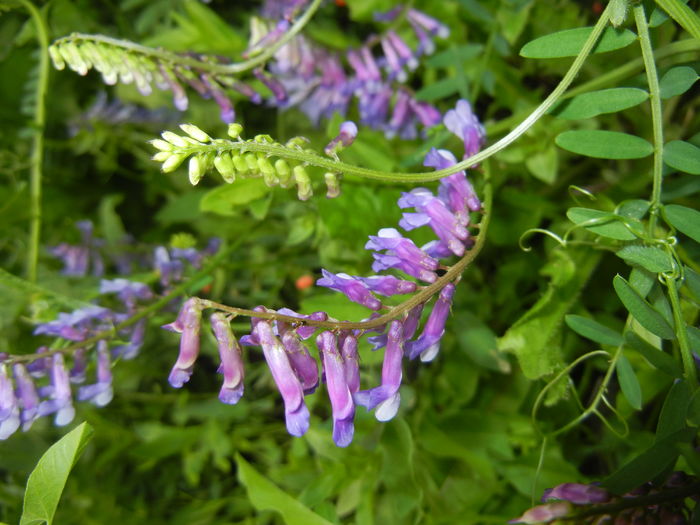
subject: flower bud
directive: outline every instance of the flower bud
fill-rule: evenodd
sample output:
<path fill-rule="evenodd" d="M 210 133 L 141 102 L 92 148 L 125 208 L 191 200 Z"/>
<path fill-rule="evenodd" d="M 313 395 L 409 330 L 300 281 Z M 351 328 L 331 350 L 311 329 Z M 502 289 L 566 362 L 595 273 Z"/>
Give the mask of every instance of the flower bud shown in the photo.
<path fill-rule="evenodd" d="M 295 181 L 297 185 L 298 191 L 298 198 L 301 200 L 308 200 L 313 194 L 313 192 L 310 179 L 304 167 L 300 165 L 294 167 L 293 172 Z"/>
<path fill-rule="evenodd" d="M 240 154 L 235 153 L 231 153 L 232 161 L 234 166 L 236 170 L 239 174 L 244 175 L 248 174 L 249 170 L 248 165 L 244 159 Z"/>
<path fill-rule="evenodd" d="M 236 170 L 233 163 L 231 155 L 229 152 L 222 152 L 214 158 L 214 165 L 217 170 L 221 175 L 224 180 L 229 184 L 234 182 L 236 177 Z"/>
<path fill-rule="evenodd" d="M 179 167 L 182 163 L 188 156 L 187 154 L 173 154 L 164 161 L 161 167 L 161 169 L 164 173 L 168 173 L 173 171 Z"/>
<path fill-rule="evenodd" d="M 274 168 L 277 174 L 280 186 L 284 188 L 289 188 L 292 182 L 291 170 L 287 162 L 283 159 L 278 159 L 275 163 Z"/>
<path fill-rule="evenodd" d="M 203 176 L 206 170 L 206 165 L 204 157 L 201 155 L 196 155 L 190 158 L 189 163 L 188 170 L 189 180 L 192 185 L 197 185 Z"/>
<path fill-rule="evenodd" d="M 243 129 L 242 125 L 238 123 L 231 123 L 228 127 L 228 131 L 227 131 L 229 136 L 234 139 L 238 139 Z"/>
<path fill-rule="evenodd" d="M 188 142 L 182 137 L 170 131 L 164 131 L 161 135 L 164 140 L 177 147 L 182 148 L 190 147 L 190 143 Z"/>
<path fill-rule="evenodd" d="M 211 141 L 211 137 L 199 128 L 191 124 L 181 124 L 180 127 L 185 133 L 194 139 L 200 142 L 207 142 Z"/>
<path fill-rule="evenodd" d="M 331 172 L 326 172 L 324 175 L 326 186 L 327 184 L 327 191 L 326 198 L 334 198 L 339 196 L 340 192 L 340 188 L 338 178 L 336 174 Z"/>
<path fill-rule="evenodd" d="M 276 173 L 272 165 L 266 157 L 262 155 L 258 157 L 258 164 L 259 170 L 262 174 L 265 184 L 269 187 L 273 187 L 278 185 L 279 181 Z"/>

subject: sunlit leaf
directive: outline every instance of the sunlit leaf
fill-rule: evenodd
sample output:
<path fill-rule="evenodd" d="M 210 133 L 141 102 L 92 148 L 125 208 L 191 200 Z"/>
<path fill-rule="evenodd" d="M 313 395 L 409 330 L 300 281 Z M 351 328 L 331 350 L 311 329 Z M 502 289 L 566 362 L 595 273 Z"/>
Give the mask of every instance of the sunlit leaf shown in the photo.
<path fill-rule="evenodd" d="M 567 151 L 596 158 L 615 159 L 632 159 L 643 158 L 653 153 L 653 146 L 646 140 L 636 136 L 620 132 L 601 130 L 569 130 L 558 135 L 555 139 L 556 144 Z"/>
<path fill-rule="evenodd" d="M 566 119 L 585 119 L 594 117 L 601 114 L 612 113 L 636 106 L 648 98 L 648 92 L 644 90 L 636 88 L 612 88 L 581 94 L 569 100 L 564 101 L 554 107 L 551 111 L 555 116 Z"/>
<path fill-rule="evenodd" d="M 51 524 L 64 488 L 70 472 L 92 435 L 93 431 L 90 425 L 83 423 L 52 445 L 40 459 L 28 479 L 20 525 Z"/>
<path fill-rule="evenodd" d="M 561 31 L 540 37 L 525 44 L 520 51 L 520 55 L 527 58 L 555 58 L 575 56 L 579 53 L 585 42 L 592 31 L 592 27 L 585 27 Z M 604 53 L 625 47 L 636 40 L 636 35 L 630 30 L 619 30 L 609 27 L 603 33 L 594 49 L 593 53 Z"/>

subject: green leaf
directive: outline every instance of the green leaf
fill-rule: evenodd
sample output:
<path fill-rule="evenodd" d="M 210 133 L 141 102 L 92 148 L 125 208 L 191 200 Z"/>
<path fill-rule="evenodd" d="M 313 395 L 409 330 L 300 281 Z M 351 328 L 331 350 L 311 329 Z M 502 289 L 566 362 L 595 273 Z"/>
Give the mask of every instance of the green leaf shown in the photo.
<path fill-rule="evenodd" d="M 583 27 L 561 31 L 540 37 L 525 44 L 520 51 L 520 55 L 527 58 L 551 58 L 572 57 L 578 54 L 592 31 L 593 27 Z M 617 30 L 610 27 L 605 29 L 600 39 L 594 48 L 592 53 L 604 53 L 625 47 L 636 40 L 636 35 L 630 30 Z"/>
<path fill-rule="evenodd" d="M 534 380 L 551 373 L 562 366 L 563 362 L 558 350 L 560 346 L 557 340 L 561 333 L 561 325 L 565 315 L 576 302 L 582 289 L 599 260 L 599 255 L 591 252 L 586 254 L 580 253 L 570 254 L 560 251 L 555 251 L 555 259 L 548 264 L 552 277 L 546 293 L 520 318 L 515 322 L 499 340 L 499 350 L 515 352 L 524 375 L 529 379 Z"/>
<path fill-rule="evenodd" d="M 664 163 L 671 167 L 683 172 L 695 175 L 700 175 L 700 148 L 688 142 L 675 140 L 665 144 L 663 152 L 663 159 Z"/>
<path fill-rule="evenodd" d="M 700 275 L 691 268 L 684 266 L 684 270 L 685 278 L 684 284 L 696 298 L 696 300 L 700 301 Z"/>
<path fill-rule="evenodd" d="M 567 210 L 567 217 L 576 224 L 584 226 L 588 230 L 601 236 L 619 240 L 635 240 L 637 237 L 625 225 L 622 221 L 634 224 L 641 230 L 641 223 L 628 219 L 624 219 L 620 216 L 610 212 L 585 208 L 574 207 Z"/>
<path fill-rule="evenodd" d="M 666 397 L 660 413 L 656 431 L 656 436 L 655 440 L 658 441 L 686 427 L 686 418 L 691 400 L 691 391 L 689 386 L 686 381 L 682 380 L 673 384 Z"/>
<path fill-rule="evenodd" d="M 629 277 L 629 284 L 639 293 L 641 297 L 646 298 L 653 288 L 657 281 L 657 277 L 655 273 L 650 272 L 640 267 L 633 267 Z"/>
<path fill-rule="evenodd" d="M 93 431 L 92 427 L 85 422 L 64 436 L 44 453 L 28 478 L 20 525 L 46 524 L 51 525 L 63 490 L 70 472 L 92 435 Z"/>
<path fill-rule="evenodd" d="M 700 19 L 696 13 L 689 7 L 679 0 L 656 0 L 656 3 L 675 21 L 696 39 L 700 40 Z"/>
<path fill-rule="evenodd" d="M 620 346 L 623 342 L 623 338 L 621 334 L 594 320 L 582 316 L 574 315 L 566 315 L 565 320 L 566 324 L 574 331 L 583 337 L 602 344 L 614 346 Z"/>
<path fill-rule="evenodd" d="M 567 100 L 563 101 L 552 108 L 551 113 L 560 118 L 567 119 L 587 119 L 602 114 L 617 112 L 637 105 L 648 99 L 648 91 L 636 88 L 611 88 L 582 94 Z"/>
<path fill-rule="evenodd" d="M 571 152 L 596 158 L 615 159 L 632 159 L 643 158 L 653 153 L 653 145 L 640 137 L 620 132 L 600 130 L 569 130 L 558 135 L 555 139 L 555 143 L 560 147 Z"/>
<path fill-rule="evenodd" d="M 670 272 L 673 268 L 672 260 L 669 254 L 660 248 L 652 246 L 628 245 L 617 251 L 616 255 L 623 259 L 630 265 L 637 265 L 653 273 Z"/>
<path fill-rule="evenodd" d="M 617 361 L 616 366 L 617 377 L 623 394 L 631 406 L 637 410 L 641 410 L 642 406 L 642 396 L 641 387 L 638 379 L 630 363 L 624 355 L 620 354 Z"/>
<path fill-rule="evenodd" d="M 661 350 L 651 345 L 634 332 L 630 331 L 625 333 L 625 341 L 628 347 L 636 351 L 641 355 L 655 368 L 675 378 L 682 376 L 683 372 L 681 368 L 674 358 Z"/>
<path fill-rule="evenodd" d="M 259 511 L 268 510 L 276 511 L 280 514 L 287 525 L 331 525 L 331 523 L 282 490 L 252 467 L 240 454 L 236 454 L 236 462 L 238 466 L 238 476 L 241 483 L 246 487 L 250 501 L 254 508 Z"/>
<path fill-rule="evenodd" d="M 661 338 L 671 340 L 675 338 L 675 333 L 673 329 L 660 313 L 657 311 L 631 287 L 625 279 L 617 274 L 613 280 L 614 287 L 618 296 L 625 307 L 631 314 L 643 327 Z"/>
<path fill-rule="evenodd" d="M 262 197 L 271 191 L 265 184 L 262 179 L 258 178 L 252 179 L 243 179 L 232 184 L 219 186 L 206 193 L 200 202 L 199 209 L 203 212 L 209 212 L 224 216 L 232 216 L 236 215 L 236 207 L 247 204 Z"/>
<path fill-rule="evenodd" d="M 448 67 L 462 64 L 475 58 L 481 54 L 484 46 L 482 44 L 468 43 L 467 44 L 457 45 L 435 54 L 426 59 L 425 63 L 432 67 Z"/>
<path fill-rule="evenodd" d="M 640 219 L 644 217 L 650 208 L 650 204 L 648 201 L 640 199 L 629 199 L 621 202 L 617 208 L 617 214 L 618 214 L 624 217 L 629 217 L 635 219 Z"/>
<path fill-rule="evenodd" d="M 101 230 L 109 245 L 114 245 L 126 238 L 126 231 L 120 217 L 115 209 L 123 200 L 123 195 L 119 194 L 112 194 L 102 198 L 99 205 L 99 217 Z"/>
<path fill-rule="evenodd" d="M 700 212 L 690 208 L 678 205 L 668 205 L 664 206 L 664 216 L 670 224 L 679 231 L 697 242 L 700 242 Z"/>
<path fill-rule="evenodd" d="M 552 146 L 527 157 L 525 161 L 526 166 L 533 175 L 540 180 L 548 184 L 552 184 L 556 179 L 558 168 L 558 152 L 556 148 Z"/>
<path fill-rule="evenodd" d="M 601 484 L 615 494 L 622 494 L 650 480 L 662 472 L 677 459 L 679 452 L 676 447 L 676 443 L 684 443 L 692 440 L 696 433 L 694 429 L 683 429 L 660 440 L 615 472 Z"/>
<path fill-rule="evenodd" d="M 425 86 L 416 92 L 415 97 L 417 100 L 429 102 L 439 100 L 459 92 L 461 83 L 464 82 L 457 76 L 451 76 Z"/>
<path fill-rule="evenodd" d="M 664 74 L 660 81 L 660 95 L 662 99 L 667 99 L 685 93 L 699 78 L 697 73 L 693 68 L 686 66 L 679 66 L 670 69 Z"/>
<path fill-rule="evenodd" d="M 476 316 L 468 312 L 457 312 L 455 315 L 455 326 L 466 327 L 470 329 L 460 330 L 457 331 L 457 338 L 460 348 L 477 364 L 485 368 L 502 373 L 509 373 L 511 370 L 510 362 L 498 351 L 498 342 L 496 336 L 490 328 Z"/>

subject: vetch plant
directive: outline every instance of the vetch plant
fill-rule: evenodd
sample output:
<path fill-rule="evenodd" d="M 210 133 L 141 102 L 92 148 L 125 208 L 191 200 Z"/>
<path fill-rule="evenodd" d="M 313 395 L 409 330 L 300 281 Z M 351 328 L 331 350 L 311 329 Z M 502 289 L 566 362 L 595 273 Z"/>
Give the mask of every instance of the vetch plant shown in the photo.
<path fill-rule="evenodd" d="M 173 7 L 156 1 L 126 25 L 141 6 L 111 6 L 118 22 L 107 28 L 102 18 L 53 4 L 40 9 L 22 0 L 35 30 L 21 32 L 15 10 L 0 29 L 20 49 L 34 33 L 41 48 L 22 102 L 26 115 L 0 146 L 0 172 L 9 182 L 3 206 L 5 237 L 0 285 L 8 297 L 0 347 L 0 436 L 9 450 L 31 430 L 37 435 L 84 418 L 97 428 L 100 465 L 129 455 L 134 477 L 157 467 L 165 474 L 146 483 L 160 494 L 149 521 L 244 521 L 272 509 L 288 523 L 368 522 L 493 523 L 693 523 L 697 520 L 699 307 L 697 178 L 700 168 L 696 90 L 700 26 L 694 2 L 612 0 L 587 6 L 566 2 L 552 6 L 526 0 L 396 4 L 376 1 L 266 0 L 258 11 L 186 1 Z M 73 133 L 76 121 L 94 86 L 62 72 L 49 79 L 48 61 L 86 77 L 98 72 L 110 88 L 111 112 L 90 111 L 89 133 Z M 76 521 L 91 507 L 103 522 L 132 520 L 116 508 L 138 508 L 137 497 L 110 509 L 77 474 L 84 503 L 66 502 Z M 118 502 L 125 477 L 116 469 L 108 475 Z M 0 66 L 5 78 L 20 77 L 12 60 Z M 179 501 L 182 481 L 196 505 Z M 149 107 L 140 119 L 130 117 L 141 100 Z M 29 170 L 27 190 L 18 171 Z M 14 275 L 22 261 L 25 279 Z M 107 446 L 110 433 L 122 442 Z"/>

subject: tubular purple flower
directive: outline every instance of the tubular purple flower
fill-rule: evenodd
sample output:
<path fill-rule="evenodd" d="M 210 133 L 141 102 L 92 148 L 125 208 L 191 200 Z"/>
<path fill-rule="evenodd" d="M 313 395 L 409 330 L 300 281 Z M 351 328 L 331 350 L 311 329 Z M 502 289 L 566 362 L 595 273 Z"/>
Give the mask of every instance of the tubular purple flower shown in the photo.
<path fill-rule="evenodd" d="M 418 118 L 422 125 L 427 128 L 432 127 L 440 123 L 442 115 L 437 108 L 426 102 L 420 102 L 412 98 L 409 101 L 411 108 Z"/>
<path fill-rule="evenodd" d="M 391 79 L 395 78 L 400 82 L 405 82 L 407 78 L 406 73 L 403 68 L 403 64 L 400 56 L 394 47 L 391 38 L 386 37 L 380 40 L 385 59 L 387 68 L 388 78 Z"/>
<path fill-rule="evenodd" d="M 168 251 L 165 247 L 156 247 L 154 254 L 154 265 L 156 270 L 159 274 L 161 284 L 166 287 L 175 282 L 181 280 L 184 268 L 183 263 L 178 260 L 172 260 Z"/>
<path fill-rule="evenodd" d="M 102 280 L 100 284 L 100 294 L 116 293 L 121 300 L 129 310 L 134 308 L 138 299 L 145 300 L 151 299 L 153 296 L 152 292 L 147 284 L 128 280 L 121 278 L 111 280 Z"/>
<path fill-rule="evenodd" d="M 481 203 L 472 186 L 467 179 L 464 170 L 441 179 L 438 191 L 438 196 L 447 204 L 449 208 L 457 217 L 459 223 L 465 226 L 469 224 L 468 210 L 475 211 L 481 210 Z M 433 167 L 438 170 L 450 167 L 457 163 L 453 154 L 447 150 L 438 150 L 434 148 L 426 155 L 423 165 Z"/>
<path fill-rule="evenodd" d="M 545 490 L 542 497 L 542 501 L 545 502 L 550 499 L 565 500 L 575 504 L 582 505 L 604 503 L 609 501 L 611 497 L 610 493 L 606 490 L 600 487 L 593 485 L 574 483 L 564 483 L 553 488 Z"/>
<path fill-rule="evenodd" d="M 510 524 L 532 524 L 547 523 L 556 519 L 567 515 L 571 510 L 571 505 L 567 502 L 559 502 L 536 506 L 526 511 L 523 515 L 508 522 Z"/>
<path fill-rule="evenodd" d="M 403 326 L 401 321 L 395 319 L 390 325 L 388 333 L 387 342 L 382 370 L 382 384 L 377 387 L 354 394 L 354 399 L 356 403 L 365 407 L 370 411 L 376 408 L 375 417 L 380 421 L 387 421 L 393 418 L 396 414 L 400 405 L 400 398 L 399 389 L 401 384 L 402 374 L 401 362 L 403 357 Z"/>
<path fill-rule="evenodd" d="M 71 313 L 59 313 L 56 320 L 37 325 L 34 331 L 35 336 L 41 334 L 58 337 L 74 341 L 82 341 L 91 335 L 93 331 L 108 327 L 107 321 L 111 321 L 113 317 L 113 313 L 108 309 L 96 306 L 91 306 L 79 309 Z"/>
<path fill-rule="evenodd" d="M 277 103 L 282 104 L 287 100 L 288 96 L 283 84 L 273 77 L 267 74 L 261 69 L 255 69 L 253 72 L 256 78 L 262 82 L 271 92 Z"/>
<path fill-rule="evenodd" d="M 480 149 L 485 139 L 485 130 L 473 112 L 470 104 L 467 100 L 461 99 L 457 103 L 456 108 L 446 112 L 443 122 L 446 128 L 463 140 L 465 152 L 465 158 L 476 154 Z"/>
<path fill-rule="evenodd" d="M 201 318 L 203 307 L 199 299 L 195 297 L 193 297 L 185 301 L 175 322 L 168 326 L 174 331 L 182 333 L 178 358 L 169 376 L 168 382 L 175 388 L 180 388 L 190 379 L 193 369 L 194 364 L 198 356 L 200 347 L 200 338 Z"/>
<path fill-rule="evenodd" d="M 399 56 L 402 63 L 406 65 L 411 70 L 417 69 L 418 62 L 413 53 L 403 39 L 394 31 L 390 30 L 387 34 L 387 38 L 390 40 L 393 47 Z"/>
<path fill-rule="evenodd" d="M 228 404 L 236 404 L 240 399 L 244 392 L 244 382 L 245 372 L 241 354 L 241 349 L 231 329 L 230 323 L 225 314 L 216 311 L 210 318 L 212 328 L 217 340 L 219 353 L 221 362 L 220 371 L 223 373 L 224 379 L 219 395 L 219 400 Z"/>
<path fill-rule="evenodd" d="M 414 292 L 417 288 L 417 284 L 414 282 L 399 279 L 391 275 L 374 275 L 376 276 L 364 277 L 354 277 L 359 280 L 368 288 L 373 292 L 385 296 L 389 296 L 406 294 Z"/>
<path fill-rule="evenodd" d="M 16 399 L 12 382 L 8 374 L 6 365 L 0 363 L 0 440 L 5 440 L 19 428 L 20 424 L 20 417 L 18 403 Z"/>
<path fill-rule="evenodd" d="M 187 110 L 188 106 L 188 98 L 184 89 L 177 81 L 172 73 L 160 64 L 158 65 L 161 74 L 164 79 L 167 86 L 173 94 L 173 103 L 176 108 L 181 111 Z"/>
<path fill-rule="evenodd" d="M 103 340 L 98 342 L 96 355 L 97 363 L 96 383 L 80 387 L 77 397 L 80 401 L 88 401 L 99 407 L 105 406 L 113 399 L 112 376 L 111 369 L 110 354 L 107 342 Z"/>
<path fill-rule="evenodd" d="M 302 386 L 291 365 L 284 348 L 273 332 L 272 323 L 266 320 L 261 320 L 255 326 L 254 333 L 260 342 L 265 358 L 285 404 L 286 427 L 289 433 L 294 436 L 301 437 L 308 429 L 310 415 L 304 401 L 304 395 Z"/>
<path fill-rule="evenodd" d="M 410 360 L 420 356 L 421 361 L 426 362 L 432 361 L 439 352 L 440 342 L 445 330 L 445 324 L 450 312 L 451 304 L 455 289 L 455 283 L 448 283 L 441 291 L 426 322 L 423 331 L 417 340 L 410 342 L 405 345 L 405 349 Z"/>
<path fill-rule="evenodd" d="M 338 447 L 347 447 L 352 441 L 354 432 L 354 417 L 355 409 L 353 399 L 347 382 L 345 366 L 341 355 L 338 350 L 335 335 L 329 331 L 324 331 L 317 338 L 317 344 L 322 356 L 324 369 L 328 392 L 331 403 L 333 418 L 333 439 Z"/>
<path fill-rule="evenodd" d="M 351 121 L 345 121 L 340 126 L 338 135 L 327 144 L 324 150 L 325 153 L 330 156 L 335 154 L 342 149 L 351 145 L 357 136 L 358 132 L 357 125 Z"/>
<path fill-rule="evenodd" d="M 36 388 L 24 365 L 20 363 L 13 365 L 13 373 L 16 385 L 17 399 L 19 405 L 21 409 L 20 419 L 22 424 L 22 430 L 25 431 L 29 430 L 33 423 L 39 416 L 38 412 L 39 398 Z"/>
<path fill-rule="evenodd" d="M 38 409 L 38 415 L 43 416 L 55 413 L 54 423 L 58 426 L 64 426 L 70 423 L 73 419 L 75 414 L 75 410 L 72 404 L 72 397 L 70 383 L 68 374 L 65 368 L 64 360 L 62 354 L 58 353 L 53 355 L 50 376 L 51 385 L 49 389 L 49 393 L 50 399 L 40 402 Z"/>
<path fill-rule="evenodd" d="M 327 287 L 345 294 L 350 300 L 373 310 L 379 310 L 382 306 L 381 302 L 375 297 L 372 294 L 366 285 L 360 280 L 343 273 L 334 274 L 322 268 L 323 278 L 317 280 L 316 284 L 319 286 Z"/>
<path fill-rule="evenodd" d="M 114 357 L 121 357 L 122 359 L 129 360 L 137 356 L 140 349 L 144 341 L 146 326 L 147 326 L 146 319 L 142 319 L 132 326 L 130 338 L 128 344 L 118 345 L 113 348 L 112 353 Z M 165 325 L 169 327 L 171 325 Z M 170 328 L 165 328 L 171 330 Z"/>
<path fill-rule="evenodd" d="M 359 390 L 360 386 L 359 356 L 358 351 L 358 344 L 357 337 L 351 331 L 339 340 L 345 373 L 346 382 L 351 395 Z"/>
<path fill-rule="evenodd" d="M 215 81 L 211 79 L 206 75 L 202 75 L 201 79 L 208 91 L 220 108 L 220 117 L 223 122 L 227 123 L 231 123 L 235 121 L 235 112 L 232 104 L 229 98 L 225 94 L 217 85 Z"/>
<path fill-rule="evenodd" d="M 291 365 L 302 386 L 305 395 L 313 393 L 317 388 L 319 381 L 318 365 L 316 361 L 310 353 L 306 345 L 301 342 L 299 335 L 292 330 L 287 330 L 282 333 L 281 340 Z"/>
<path fill-rule="evenodd" d="M 278 313 L 294 317 L 298 317 L 300 320 L 307 319 L 318 321 L 324 321 L 328 320 L 328 316 L 326 312 L 321 311 L 313 312 L 312 314 L 306 315 L 300 314 L 288 308 L 280 308 Z M 310 338 L 315 333 L 317 329 L 315 326 L 307 325 L 301 325 L 296 328 L 297 335 L 303 340 Z M 283 333 L 285 330 L 280 328 L 278 332 Z M 281 324 L 278 320 L 278 326 Z"/>
<path fill-rule="evenodd" d="M 407 13 L 409 21 L 419 26 L 432 35 L 443 39 L 449 37 L 450 32 L 449 28 L 434 18 L 416 9 L 410 8 Z"/>
<path fill-rule="evenodd" d="M 424 188 L 416 188 L 408 193 L 403 193 L 397 204 L 402 208 L 414 207 L 419 213 L 404 213 L 399 225 L 408 231 L 424 225 L 429 225 L 442 242 L 443 241 L 454 254 L 459 256 L 463 255 L 465 250 L 464 241 L 469 237 L 469 233 L 464 226 L 459 223 L 456 216 L 452 214 L 443 201 L 435 196 L 428 190 Z"/>
<path fill-rule="evenodd" d="M 434 272 L 438 267 L 439 262 L 420 250 L 410 239 L 404 238 L 395 228 L 384 228 L 379 231 L 377 236 L 369 236 L 369 241 L 365 244 L 365 249 L 380 250 L 387 250 L 386 255 L 373 254 L 375 261 L 372 268 L 376 272 L 390 268 L 397 268 L 412 276 L 427 282 L 434 282 L 438 278 Z"/>

